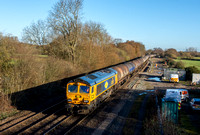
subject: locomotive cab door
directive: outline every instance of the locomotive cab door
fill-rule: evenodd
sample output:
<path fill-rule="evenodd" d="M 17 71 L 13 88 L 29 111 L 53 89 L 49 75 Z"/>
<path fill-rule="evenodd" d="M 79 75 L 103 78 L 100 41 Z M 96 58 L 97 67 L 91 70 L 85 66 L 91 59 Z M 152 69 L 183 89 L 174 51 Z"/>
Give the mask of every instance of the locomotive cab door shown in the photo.
<path fill-rule="evenodd" d="M 93 86 L 92 88 L 91 86 L 90 95 L 91 101 L 95 99 L 95 86 Z"/>

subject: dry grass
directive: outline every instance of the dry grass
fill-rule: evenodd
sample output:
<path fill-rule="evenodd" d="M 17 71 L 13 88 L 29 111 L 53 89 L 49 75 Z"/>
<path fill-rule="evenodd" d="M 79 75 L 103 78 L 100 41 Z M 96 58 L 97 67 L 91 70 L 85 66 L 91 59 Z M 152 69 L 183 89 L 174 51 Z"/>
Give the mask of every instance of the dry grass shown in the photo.
<path fill-rule="evenodd" d="M 199 129 L 196 129 L 193 124 L 192 124 L 190 120 L 189 115 L 187 115 L 183 110 L 180 115 L 181 118 L 180 119 L 181 126 L 182 130 L 184 130 L 187 134 L 196 135 L 199 133 Z"/>
<path fill-rule="evenodd" d="M 144 134 L 147 135 L 160 135 L 162 133 L 165 135 L 188 135 L 188 133 L 180 127 L 177 125 L 169 121 L 167 121 L 163 119 L 162 121 L 162 125 L 160 125 L 159 121 L 157 117 L 158 116 L 152 116 L 152 118 L 145 121 L 144 128 L 145 129 Z"/>
<path fill-rule="evenodd" d="M 128 115 L 123 128 L 122 133 L 123 134 L 134 134 L 134 132 L 135 126 L 138 121 L 138 116 L 140 112 L 139 112 L 142 102 L 144 99 L 146 95 L 142 95 L 140 96 L 135 100 L 131 109 Z"/>
<path fill-rule="evenodd" d="M 76 53 L 75 57 L 76 61 L 74 64 L 70 59 L 67 50 L 62 48 L 67 48 L 62 40 L 56 39 L 50 44 L 46 46 L 40 46 L 23 44 L 16 40 L 11 37 L 4 36 L 0 35 L 0 72 L 0 92 L 4 95 L 1 99 L 1 112 L 5 112 L 16 108 L 10 105 L 14 105 L 20 98 L 25 96 L 22 91 L 27 91 L 27 89 L 32 88 L 55 81 L 75 75 L 87 72 L 105 67 L 128 60 L 135 57 L 141 56 L 144 52 L 140 44 L 132 41 L 122 44 L 122 47 L 108 44 L 107 43 L 99 45 L 91 41 L 86 39 L 82 39 L 76 49 Z M 17 93 L 21 92 L 21 97 L 16 97 L 12 99 L 11 98 L 13 94 Z M 25 97 L 24 104 L 28 99 Z M 3 116 L 10 116 L 4 113 Z M 48 97 L 51 94 L 46 93 Z M 40 97 L 40 95 L 37 96 Z"/>

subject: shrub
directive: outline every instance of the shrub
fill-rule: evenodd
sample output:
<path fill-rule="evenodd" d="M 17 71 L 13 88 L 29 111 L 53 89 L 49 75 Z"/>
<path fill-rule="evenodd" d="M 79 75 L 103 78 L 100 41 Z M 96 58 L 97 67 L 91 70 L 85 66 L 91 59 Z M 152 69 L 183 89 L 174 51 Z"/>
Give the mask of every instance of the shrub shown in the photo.
<path fill-rule="evenodd" d="M 176 63 L 173 59 L 169 58 L 167 60 L 169 66 L 171 67 L 175 67 Z"/>
<path fill-rule="evenodd" d="M 188 80 L 192 80 L 192 74 L 195 73 L 200 73 L 200 71 L 197 67 L 193 66 L 192 66 L 185 68 L 186 72 L 186 79 Z"/>
<path fill-rule="evenodd" d="M 182 61 L 178 61 L 178 63 L 177 61 L 175 67 L 180 69 L 184 69 L 185 67 L 183 62 Z"/>

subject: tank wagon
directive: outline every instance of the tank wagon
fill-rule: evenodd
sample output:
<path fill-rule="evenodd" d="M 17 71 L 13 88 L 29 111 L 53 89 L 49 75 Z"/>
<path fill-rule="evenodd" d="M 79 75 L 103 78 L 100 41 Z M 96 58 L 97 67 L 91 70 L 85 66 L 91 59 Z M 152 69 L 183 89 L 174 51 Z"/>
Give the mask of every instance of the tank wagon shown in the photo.
<path fill-rule="evenodd" d="M 98 107 L 100 104 L 102 102 L 111 95 L 112 92 L 121 85 L 127 80 L 136 72 L 148 61 L 149 57 L 150 56 L 146 56 L 128 62 L 107 68 L 95 72 L 75 79 L 70 81 L 67 85 L 66 94 L 67 99 L 67 103 L 66 107 L 68 112 L 71 113 L 86 114 Z"/>

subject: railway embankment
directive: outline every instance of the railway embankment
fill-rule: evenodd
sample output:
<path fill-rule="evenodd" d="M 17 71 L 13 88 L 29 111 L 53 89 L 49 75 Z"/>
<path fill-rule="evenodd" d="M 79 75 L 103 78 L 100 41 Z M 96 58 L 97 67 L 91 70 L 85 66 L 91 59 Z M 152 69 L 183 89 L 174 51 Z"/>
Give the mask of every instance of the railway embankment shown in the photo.
<path fill-rule="evenodd" d="M 176 83 L 171 83 L 160 80 L 163 73 L 162 59 L 153 58 L 151 64 L 147 68 L 146 72 L 142 72 L 137 76 L 131 79 L 125 86 L 120 88 L 107 99 L 93 112 L 85 117 L 86 116 L 81 115 L 77 117 L 75 116 L 69 116 L 65 114 L 65 110 L 60 107 L 53 109 L 41 111 L 33 110 L 26 108 L 28 110 L 13 117 L 1 121 L 0 125 L 0 129 L 2 133 L 16 133 L 23 134 L 23 133 L 30 134 L 32 133 L 41 134 L 45 133 L 50 134 L 60 134 L 58 133 L 66 134 L 103 134 L 158 134 L 160 133 L 158 120 L 157 115 L 157 111 L 155 98 L 157 95 L 160 99 L 163 95 L 164 91 L 168 88 L 186 88 L 194 94 L 190 95 L 198 95 L 200 92 L 182 84 Z M 184 134 L 190 133 L 193 134 L 198 133 L 199 122 L 200 118 L 198 113 L 192 114 L 188 108 L 188 104 L 184 104 L 182 112 L 180 116 L 181 118 L 178 125 L 168 124 L 170 123 L 164 123 L 163 128 L 164 132 L 170 134 L 167 129 L 168 128 L 173 129 L 173 131 L 177 129 L 177 134 L 181 133 Z M 65 92 L 64 85 L 60 84 L 64 81 L 53 82 L 36 88 L 38 92 L 44 93 L 51 89 L 53 90 L 50 94 L 60 93 L 60 91 Z M 40 103 L 51 97 L 52 96 L 44 96 L 43 100 L 34 101 L 38 104 L 38 108 L 45 105 L 40 105 Z M 57 100 L 60 100 L 66 96 L 62 97 L 56 96 Z M 26 98 L 32 97 L 28 93 Z M 33 90 L 30 90 L 35 99 Z M 55 99 L 52 99 L 52 103 L 55 103 Z M 155 92 L 159 91 L 160 95 Z M 22 120 L 22 126 L 20 123 Z M 47 103 L 51 104 L 51 102 Z"/>

